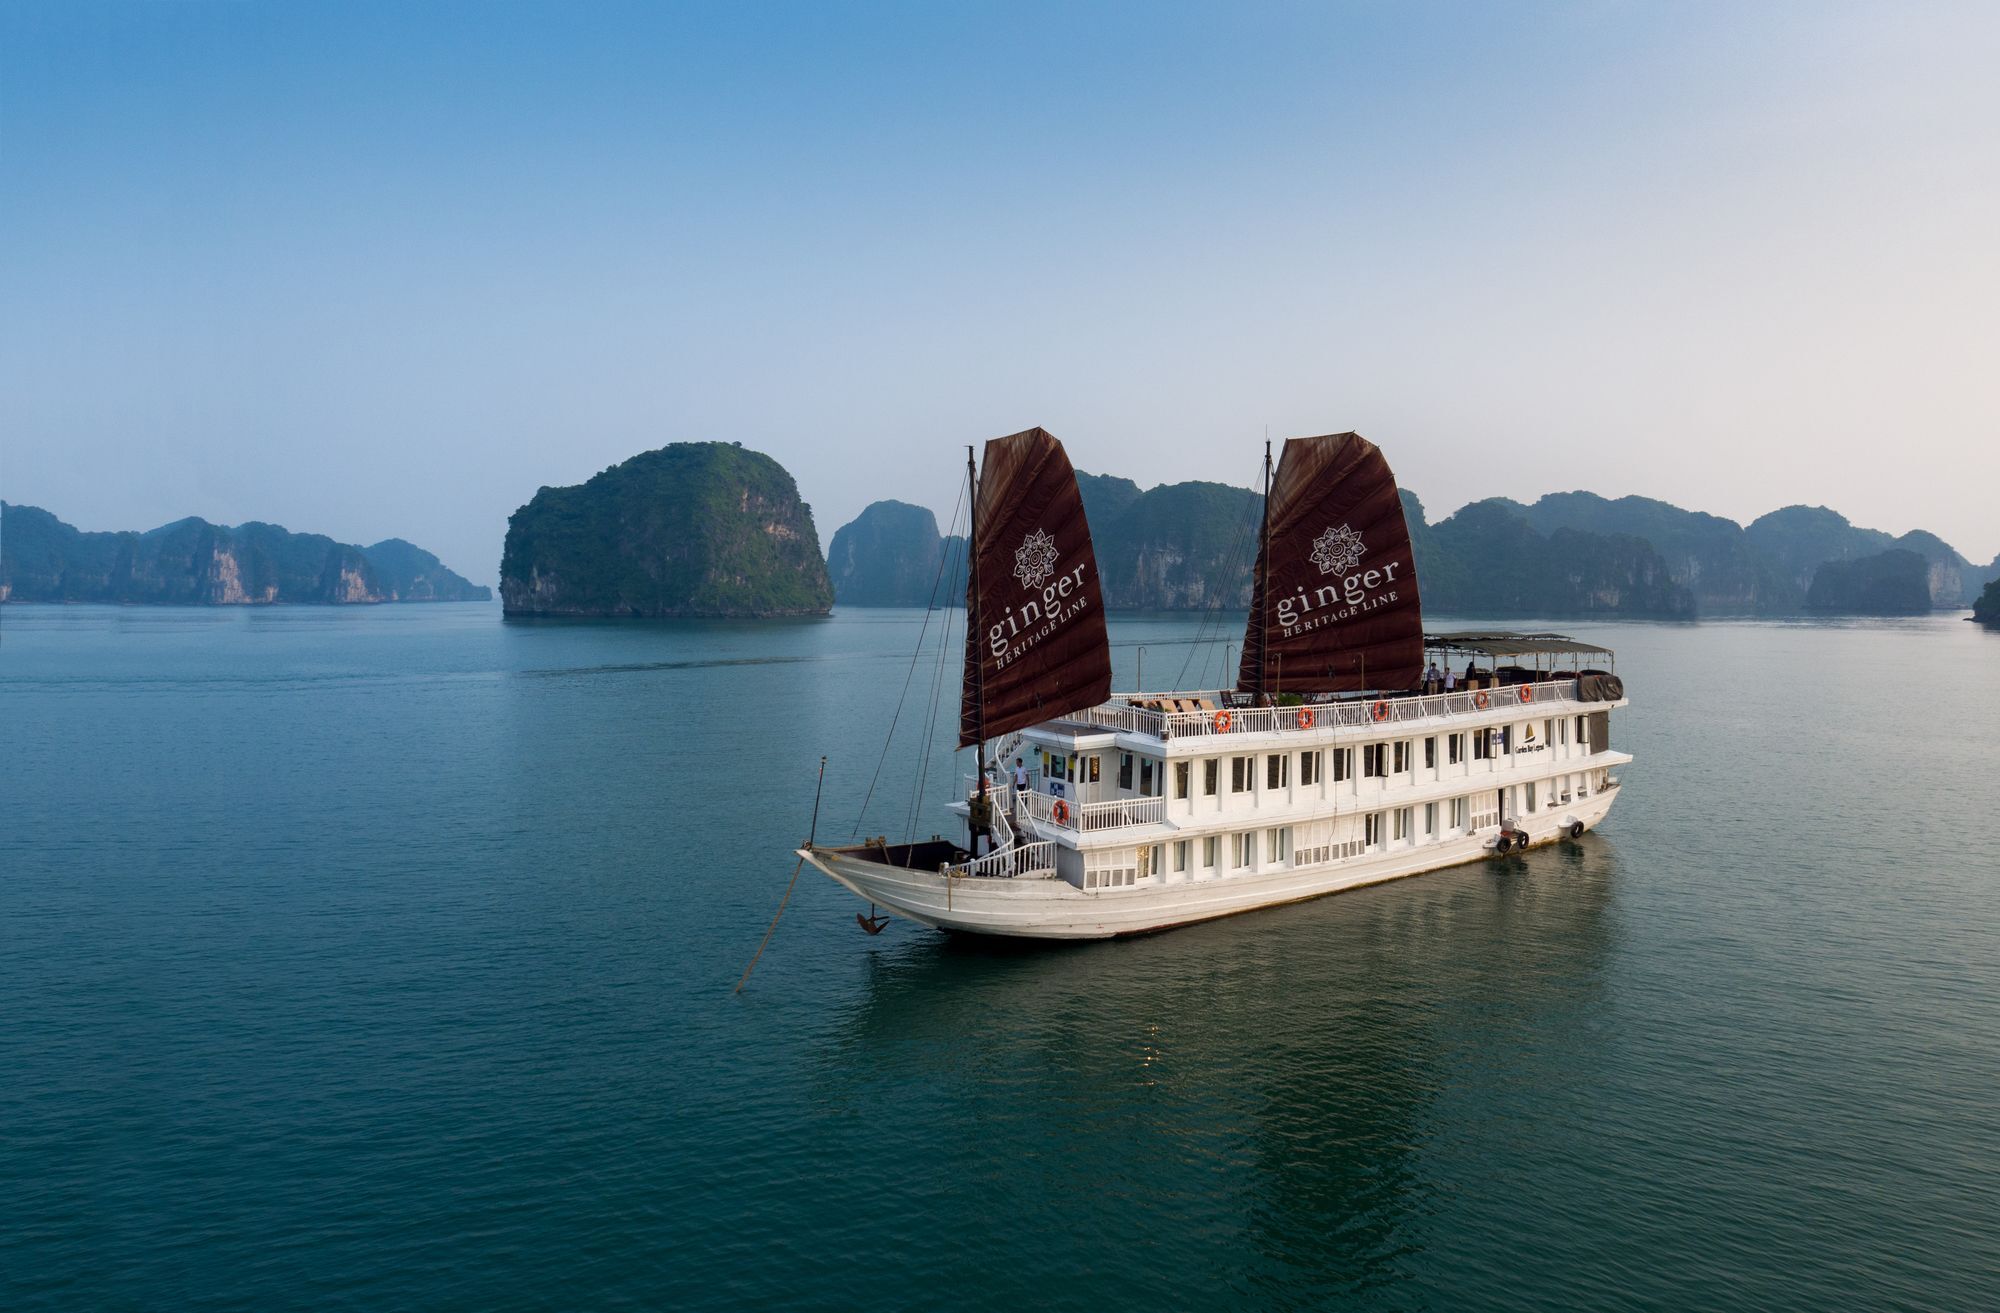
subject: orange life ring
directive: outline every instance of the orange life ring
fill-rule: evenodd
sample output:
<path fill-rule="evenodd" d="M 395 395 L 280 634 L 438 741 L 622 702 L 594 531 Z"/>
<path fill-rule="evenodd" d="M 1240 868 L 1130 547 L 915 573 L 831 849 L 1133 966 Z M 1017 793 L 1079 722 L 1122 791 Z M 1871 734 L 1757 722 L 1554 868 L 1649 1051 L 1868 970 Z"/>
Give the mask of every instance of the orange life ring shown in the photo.
<path fill-rule="evenodd" d="M 1380 723 L 1389 718 L 1389 710 L 1385 701 L 1378 700 L 1371 709 L 1371 716 L 1374 721 Z"/>
<path fill-rule="evenodd" d="M 1476 709 L 1486 709 L 1490 704 L 1490 700 L 1488 694 L 1484 691 L 1476 691 L 1473 697 L 1473 704 Z"/>
<path fill-rule="evenodd" d="M 1533 686 L 1528 684 L 1518 686 L 1517 695 L 1518 700 L 1522 703 L 1530 703 L 1533 699 Z"/>
<path fill-rule="evenodd" d="M 1297 712 L 1296 721 L 1298 728 L 1305 729 L 1311 728 L 1315 722 L 1314 711 L 1309 707 L 1303 707 Z"/>
<path fill-rule="evenodd" d="M 1230 731 L 1233 720 L 1231 712 L 1227 709 L 1218 711 L 1215 715 L 1213 721 L 1216 732 L 1225 733 Z"/>
<path fill-rule="evenodd" d="M 1051 812 L 1052 821 L 1060 825 L 1067 825 L 1070 817 L 1070 811 L 1065 801 L 1058 799 L 1053 805 Z"/>

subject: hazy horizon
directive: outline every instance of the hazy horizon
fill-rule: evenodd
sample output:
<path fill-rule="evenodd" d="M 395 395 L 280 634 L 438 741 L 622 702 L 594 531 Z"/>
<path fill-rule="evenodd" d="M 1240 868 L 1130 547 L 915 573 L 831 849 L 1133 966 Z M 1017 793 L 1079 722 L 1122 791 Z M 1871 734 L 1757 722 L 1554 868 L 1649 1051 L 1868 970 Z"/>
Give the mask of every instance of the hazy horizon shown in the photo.
<path fill-rule="evenodd" d="M 16 5 L 0 12 L 0 188 L 0 499 L 41 506 L 83 529 L 146 529 L 184 517 L 268 521 L 357 543 L 405 537 L 477 583 L 495 584 L 507 516 L 534 495 L 671 441 L 739 441 L 792 471 L 826 542 L 868 502 L 893 497 L 950 516 L 966 445 L 1039 423 L 1064 439 L 1078 468 L 1138 481 L 1253 483 L 1264 439 L 1355 429 L 1377 441 L 1435 521 L 1477 499 L 1573 490 L 1646 496 L 1746 523 L 1786 504 L 1826 505 L 1869 529 L 1934 531 L 1978 565 L 2000 554 L 1991 497 L 2000 480 L 2000 256 L 2000 9 L 1887 5 L 1197 8 L 1161 6 L 702 10 L 502 4 L 248 6 L 200 3 Z"/>

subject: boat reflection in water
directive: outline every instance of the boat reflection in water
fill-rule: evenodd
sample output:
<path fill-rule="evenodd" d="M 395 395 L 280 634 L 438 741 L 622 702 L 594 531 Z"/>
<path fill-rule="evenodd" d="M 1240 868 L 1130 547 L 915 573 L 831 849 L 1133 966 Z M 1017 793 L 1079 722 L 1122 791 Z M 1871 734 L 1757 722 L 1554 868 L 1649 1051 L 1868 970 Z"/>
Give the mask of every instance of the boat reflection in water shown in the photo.
<path fill-rule="evenodd" d="M 1191 1299 L 1218 1288 L 1295 1304 L 1384 1288 L 1430 1270 L 1435 1248 L 1462 1240 L 1432 1233 L 1440 1208 L 1483 1196 L 1502 1211 L 1522 1206 L 1508 1195 L 1523 1122 L 1562 1118 L 1579 1073 L 1600 1064 L 1602 993 L 1618 864 L 1616 846 L 1602 837 L 1276 912 L 1233 918 L 1175 934 L 1071 949 L 963 936 L 915 936 L 870 946 L 866 1000 L 838 1029 L 818 1066 L 819 1095 L 880 1138 L 879 1186 L 865 1197 L 879 1237 L 923 1235 L 948 1221 L 949 1251 L 928 1256 L 938 1273 L 1012 1273 L 992 1301 L 1048 1299 L 1055 1279 L 1065 1300 Z M 889 1269 L 909 1257 L 875 1250 Z"/>

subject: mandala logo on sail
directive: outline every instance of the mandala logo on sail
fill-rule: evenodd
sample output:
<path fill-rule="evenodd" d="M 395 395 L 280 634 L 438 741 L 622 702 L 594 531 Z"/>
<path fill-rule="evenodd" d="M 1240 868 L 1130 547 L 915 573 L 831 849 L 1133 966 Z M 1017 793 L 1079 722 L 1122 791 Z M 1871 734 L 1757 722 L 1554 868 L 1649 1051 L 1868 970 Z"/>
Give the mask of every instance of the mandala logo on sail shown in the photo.
<path fill-rule="evenodd" d="M 1037 528 L 1025 537 L 1015 555 L 1015 575 L 1028 590 L 1039 589 L 1053 575 L 1058 556 L 1056 547 L 1050 534 Z"/>
<path fill-rule="evenodd" d="M 1337 528 L 1329 527 L 1314 542 L 1310 558 L 1323 575 L 1339 573 L 1353 569 L 1367 549 L 1360 535 L 1346 524 Z"/>

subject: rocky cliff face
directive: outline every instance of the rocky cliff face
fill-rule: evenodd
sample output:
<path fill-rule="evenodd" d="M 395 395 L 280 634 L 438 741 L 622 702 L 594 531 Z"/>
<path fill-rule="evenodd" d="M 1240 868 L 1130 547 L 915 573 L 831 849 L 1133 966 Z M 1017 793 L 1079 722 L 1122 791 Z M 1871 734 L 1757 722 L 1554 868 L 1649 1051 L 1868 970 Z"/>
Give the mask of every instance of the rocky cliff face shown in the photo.
<path fill-rule="evenodd" d="M 931 510 L 896 501 L 880 501 L 867 506 L 856 519 L 834 532 L 827 563 L 836 602 L 842 606 L 921 607 L 930 605 L 937 594 L 946 606 L 955 600 L 941 578 L 945 544 Z"/>
<path fill-rule="evenodd" d="M 1260 494 L 1228 485 L 1191 482 L 1157 487 L 1130 497 L 1114 497 L 1122 506 L 1101 523 L 1093 514 L 1090 530 L 1102 573 L 1106 608 L 1134 610 L 1185 610 L 1210 608 L 1242 609 L 1249 607 L 1263 502 Z M 1105 483 L 1131 485 L 1123 479 Z"/>
<path fill-rule="evenodd" d="M 1930 566 L 1920 554 L 1900 548 L 1854 559 L 1826 561 L 1816 571 L 1806 599 L 1809 610 L 1862 615 L 1911 615 L 1928 613 L 1932 608 Z"/>
<path fill-rule="evenodd" d="M 633 457 L 574 487 L 543 488 L 510 518 L 501 568 L 501 598 L 508 614 L 658 617 L 757 617 L 826 614 L 834 603 L 833 590 L 811 515 L 791 475 L 770 457 L 726 443 L 679 443 Z"/>
<path fill-rule="evenodd" d="M 1923 530 L 1913 530 L 1895 539 L 1897 548 L 1913 552 L 1925 559 L 1932 607 L 1936 609 L 1956 609 L 1968 605 L 1968 600 L 1979 591 L 1978 571 L 1961 554 L 1935 535 Z"/>
<path fill-rule="evenodd" d="M 364 549 L 315 534 L 294 534 L 276 525 L 252 522 L 230 528 L 192 517 L 146 532 L 82 532 L 37 507 L 0 505 L 0 600 L 204 605 L 315 604 L 491 600 L 491 591 L 447 570 L 436 557 L 397 538 Z"/>

